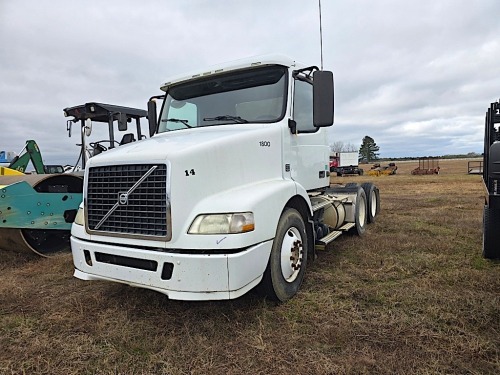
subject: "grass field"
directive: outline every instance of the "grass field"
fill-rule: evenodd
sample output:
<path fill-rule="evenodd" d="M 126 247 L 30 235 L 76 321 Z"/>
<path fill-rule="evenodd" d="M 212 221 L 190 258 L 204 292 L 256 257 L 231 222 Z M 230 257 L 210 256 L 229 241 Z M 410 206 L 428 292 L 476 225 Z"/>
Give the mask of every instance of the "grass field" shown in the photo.
<path fill-rule="evenodd" d="M 483 260 L 481 256 L 481 237 L 483 194 L 480 176 L 466 174 L 467 162 L 463 160 L 441 161 L 441 175 L 413 176 L 408 172 L 419 163 L 398 163 L 398 174 L 394 176 L 332 178 L 332 182 L 351 182 L 374 181 L 381 189 L 382 210 L 375 224 L 371 225 L 364 237 L 341 236 L 309 266 L 300 294 L 286 304 L 276 305 L 251 294 L 234 301 L 218 302 L 177 302 L 155 292 L 104 282 L 83 282 L 72 277 L 73 268 L 70 254 L 59 255 L 50 259 L 28 258 L 9 252 L 0 252 L 0 374 L 363 374 L 500 374 L 500 263 Z"/>

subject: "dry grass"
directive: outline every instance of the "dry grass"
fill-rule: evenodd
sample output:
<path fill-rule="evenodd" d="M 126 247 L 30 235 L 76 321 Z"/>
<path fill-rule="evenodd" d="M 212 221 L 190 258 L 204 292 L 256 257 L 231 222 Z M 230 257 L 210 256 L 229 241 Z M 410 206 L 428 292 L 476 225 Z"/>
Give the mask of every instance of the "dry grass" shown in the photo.
<path fill-rule="evenodd" d="M 399 163 L 399 175 L 386 177 L 335 178 L 341 182 L 374 180 L 380 188 L 383 207 L 381 214 L 363 238 L 345 236 L 337 241 L 309 267 L 303 287 L 297 297 L 282 305 L 274 305 L 251 294 L 235 301 L 193 303 L 170 301 L 161 294 L 111 283 L 78 281 L 72 277 L 71 256 L 67 254 L 50 259 L 31 259 L 0 251 L 0 374 L 380 374 L 500 374 L 500 264 L 483 260 L 480 255 L 481 239 L 482 191 L 479 176 L 466 175 L 466 161 L 443 161 L 441 176 L 410 176 L 409 172 L 416 164 Z"/>

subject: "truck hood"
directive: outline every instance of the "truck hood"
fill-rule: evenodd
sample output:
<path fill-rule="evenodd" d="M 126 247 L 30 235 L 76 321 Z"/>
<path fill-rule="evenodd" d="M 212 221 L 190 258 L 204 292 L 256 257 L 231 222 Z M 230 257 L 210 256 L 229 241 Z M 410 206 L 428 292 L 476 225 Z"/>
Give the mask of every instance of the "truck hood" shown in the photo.
<path fill-rule="evenodd" d="M 189 230 L 189 226 L 197 215 L 203 212 L 242 212 L 249 211 L 254 207 L 250 198 L 259 191 L 251 188 L 259 184 L 270 184 L 283 179 L 282 147 L 282 126 L 278 124 L 236 124 L 179 130 L 157 135 L 152 138 L 125 145 L 103 153 L 89 160 L 89 167 L 86 172 L 86 184 L 92 167 L 115 165 L 166 164 L 168 194 L 171 223 L 172 243 Z M 206 203 L 218 198 L 219 203 L 215 206 Z M 238 195 L 235 191 L 245 191 Z"/>
<path fill-rule="evenodd" d="M 259 133 L 269 133 L 270 128 L 276 128 L 278 131 L 278 126 L 270 124 L 232 124 L 230 125 L 216 126 L 192 129 L 188 129 L 162 133 L 151 138 L 125 145 L 119 147 L 105 152 L 94 157 L 89 160 L 89 166 L 107 164 L 111 164 L 134 163 L 148 161 L 154 161 L 159 162 L 170 159 L 176 159 L 176 157 L 191 153 L 196 149 L 196 153 L 204 150 L 208 148 L 213 151 L 228 144 L 228 142 L 232 144 L 245 141 L 245 139 L 252 138 Z"/>

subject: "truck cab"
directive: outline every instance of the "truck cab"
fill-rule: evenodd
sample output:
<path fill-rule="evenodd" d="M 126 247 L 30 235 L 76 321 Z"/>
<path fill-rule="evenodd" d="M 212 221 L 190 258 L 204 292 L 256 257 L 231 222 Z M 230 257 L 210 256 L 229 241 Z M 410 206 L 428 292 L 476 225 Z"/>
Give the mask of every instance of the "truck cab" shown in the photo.
<path fill-rule="evenodd" d="M 333 124 L 333 73 L 299 64 L 287 57 L 268 56 L 263 58 L 239 61 L 170 79 L 161 86 L 164 94 L 153 97 L 148 104 L 151 138 L 136 144 L 126 145 L 90 159 L 85 174 L 84 200 L 73 226 L 71 242 L 76 277 L 86 280 L 108 280 L 156 290 L 174 299 L 197 300 L 237 298 L 257 286 L 270 298 L 284 301 L 296 294 L 304 276 L 308 256 L 314 255 L 316 237 L 326 237 L 330 229 L 314 213 L 329 204 L 314 196 L 324 195 L 329 186 L 329 151 L 326 128 Z M 338 205 L 349 207 L 340 214 L 339 226 L 348 218 L 354 225 L 365 226 L 356 217 L 356 205 L 360 215 L 366 217 L 368 201 L 361 188 L 355 192 L 342 192 Z"/>

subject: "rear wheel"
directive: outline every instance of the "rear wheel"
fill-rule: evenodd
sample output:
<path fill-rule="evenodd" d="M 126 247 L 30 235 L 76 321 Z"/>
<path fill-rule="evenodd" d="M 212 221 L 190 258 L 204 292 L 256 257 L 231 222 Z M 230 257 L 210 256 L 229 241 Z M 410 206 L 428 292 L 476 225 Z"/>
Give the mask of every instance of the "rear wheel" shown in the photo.
<path fill-rule="evenodd" d="M 484 206 L 483 223 L 483 257 L 489 259 L 496 259 L 500 258 L 500 209 L 493 209 L 487 206 Z"/>
<path fill-rule="evenodd" d="M 355 213 L 355 226 L 356 234 L 361 236 L 365 233 L 366 229 L 368 212 L 367 209 L 368 207 L 366 194 L 363 188 L 360 186 L 357 190 L 356 198 Z"/>
<path fill-rule="evenodd" d="M 367 196 L 364 189 L 359 185 L 355 183 L 349 183 L 342 187 L 334 187 L 326 189 L 326 194 L 341 194 L 356 195 L 355 203 L 356 201 L 354 214 L 355 218 L 355 227 L 351 230 L 360 236 L 365 233 L 368 220 L 368 203 Z"/>
<path fill-rule="evenodd" d="M 367 200 L 367 220 L 369 224 L 375 222 L 377 216 L 380 210 L 380 198 L 379 189 L 373 184 L 368 182 L 361 184 L 361 186 L 365 192 Z"/>
<path fill-rule="evenodd" d="M 287 208 L 280 217 L 268 264 L 261 283 L 261 290 L 265 295 L 271 299 L 283 302 L 293 297 L 298 291 L 304 277 L 307 261 L 307 252 L 308 246 L 305 225 L 302 217 L 296 209 Z"/>

